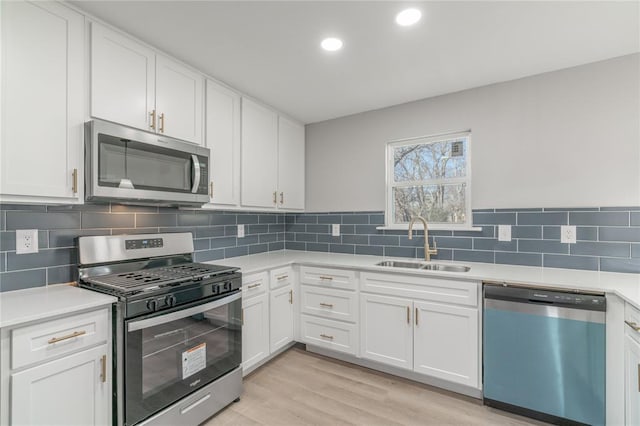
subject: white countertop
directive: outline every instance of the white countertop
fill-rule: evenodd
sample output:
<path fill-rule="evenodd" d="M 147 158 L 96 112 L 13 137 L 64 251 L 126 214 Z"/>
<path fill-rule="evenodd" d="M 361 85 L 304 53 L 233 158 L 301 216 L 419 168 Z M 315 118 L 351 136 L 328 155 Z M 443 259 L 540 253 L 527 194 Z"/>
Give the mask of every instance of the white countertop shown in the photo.
<path fill-rule="evenodd" d="M 418 261 L 421 259 L 403 259 L 374 256 L 282 250 L 278 251 L 231 258 L 209 262 L 208 263 L 240 267 L 244 275 L 294 263 L 302 265 L 358 269 L 379 272 L 457 278 L 469 280 L 490 281 L 574 290 L 602 292 L 616 295 L 640 309 L 640 274 L 634 274 L 588 271 L 568 269 L 534 267 L 467 262 L 433 261 L 436 263 L 465 265 L 471 268 L 468 272 L 453 272 L 431 271 L 375 266 L 380 261 L 391 259 L 396 260 Z"/>
<path fill-rule="evenodd" d="M 96 308 L 109 305 L 117 301 L 115 297 L 69 285 L 62 284 L 0 293 L 0 328 L 7 327 L 60 315 L 69 314 L 87 309 Z"/>

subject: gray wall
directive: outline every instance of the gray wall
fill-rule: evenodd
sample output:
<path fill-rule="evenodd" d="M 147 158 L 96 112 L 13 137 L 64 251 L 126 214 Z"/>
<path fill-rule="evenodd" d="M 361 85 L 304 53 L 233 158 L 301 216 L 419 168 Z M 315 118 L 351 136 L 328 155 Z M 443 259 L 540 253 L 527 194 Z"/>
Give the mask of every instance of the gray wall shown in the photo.
<path fill-rule="evenodd" d="M 344 211 L 384 211 L 385 197 L 385 144 L 391 140 L 472 129 L 472 209 L 487 208 L 633 206 L 640 205 L 640 53 L 600 62 L 451 94 L 309 125 L 306 129 L 306 210 L 313 212 Z"/>

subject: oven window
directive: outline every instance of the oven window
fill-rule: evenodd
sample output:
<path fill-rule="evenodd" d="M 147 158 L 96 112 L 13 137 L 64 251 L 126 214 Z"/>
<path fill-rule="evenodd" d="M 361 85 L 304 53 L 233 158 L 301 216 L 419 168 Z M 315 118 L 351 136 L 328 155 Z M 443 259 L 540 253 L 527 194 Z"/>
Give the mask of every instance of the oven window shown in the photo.
<path fill-rule="evenodd" d="M 99 151 L 98 184 L 101 186 L 179 192 L 191 192 L 191 156 L 186 153 L 102 134 L 98 134 Z"/>
<path fill-rule="evenodd" d="M 241 322 L 240 317 L 241 303 L 239 299 L 230 303 L 192 315 L 156 324 L 142 329 L 127 333 L 126 366 L 125 372 L 127 424 L 134 423 L 166 407 L 186 395 L 239 366 L 241 362 Z M 161 321 L 164 315 L 155 317 Z"/>

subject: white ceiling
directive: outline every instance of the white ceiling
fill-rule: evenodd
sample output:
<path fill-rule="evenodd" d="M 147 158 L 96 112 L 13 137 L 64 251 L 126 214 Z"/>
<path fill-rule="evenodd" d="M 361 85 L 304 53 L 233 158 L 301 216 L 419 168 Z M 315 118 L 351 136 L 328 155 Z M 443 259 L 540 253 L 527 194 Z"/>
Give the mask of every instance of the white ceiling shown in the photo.
<path fill-rule="evenodd" d="M 640 51 L 640 2 L 580 1 L 563 2 L 451 1 L 428 2 L 372 1 L 116 1 L 72 1 L 74 5 L 246 93 L 307 124 L 369 110 L 601 60 Z M 424 17 L 415 27 L 398 27 L 394 21 L 395 14 L 409 5 L 421 9 Z M 319 43 L 326 35 L 343 38 L 344 49 L 331 53 L 320 50 Z"/>

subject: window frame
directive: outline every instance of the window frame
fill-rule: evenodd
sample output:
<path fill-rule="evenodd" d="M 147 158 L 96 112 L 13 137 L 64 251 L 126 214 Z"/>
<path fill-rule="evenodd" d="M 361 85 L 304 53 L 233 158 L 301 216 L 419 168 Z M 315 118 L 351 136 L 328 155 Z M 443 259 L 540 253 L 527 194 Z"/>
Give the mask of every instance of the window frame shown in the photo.
<path fill-rule="evenodd" d="M 457 224 L 439 223 L 428 223 L 429 230 L 480 230 L 481 228 L 473 227 L 472 220 L 471 195 L 472 191 L 471 144 L 471 130 L 425 136 L 414 137 L 389 141 L 386 145 L 385 162 L 385 226 L 378 229 L 391 229 L 408 230 L 408 223 L 395 223 L 393 189 L 399 187 L 415 186 L 426 183 L 430 184 L 449 183 L 462 183 L 466 184 L 465 199 L 465 222 Z M 398 185 L 394 181 L 394 149 L 403 146 L 442 142 L 462 138 L 466 139 L 466 177 L 412 181 L 408 181 Z M 414 229 L 422 229 L 422 224 L 418 222 L 414 224 Z"/>

